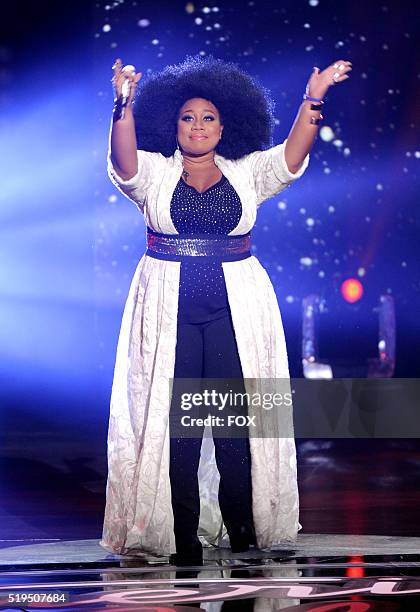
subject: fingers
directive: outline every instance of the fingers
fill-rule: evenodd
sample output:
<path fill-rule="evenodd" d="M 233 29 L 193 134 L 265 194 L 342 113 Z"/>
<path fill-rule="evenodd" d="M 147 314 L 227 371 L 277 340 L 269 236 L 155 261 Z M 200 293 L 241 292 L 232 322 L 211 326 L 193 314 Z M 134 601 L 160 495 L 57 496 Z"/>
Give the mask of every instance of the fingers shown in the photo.
<path fill-rule="evenodd" d="M 352 70 L 352 62 L 347 60 L 337 60 L 330 68 L 332 72 L 332 80 L 333 84 L 341 82 L 349 78 L 350 74 L 346 74 Z"/>
<path fill-rule="evenodd" d="M 117 58 L 114 63 L 112 67 L 114 74 L 111 80 L 114 90 L 115 97 L 117 98 L 121 95 L 123 90 L 123 84 L 128 80 L 128 93 L 129 91 L 128 101 L 132 100 L 134 96 L 137 84 L 142 76 L 141 72 L 137 73 L 123 70 L 123 64 L 121 59 Z"/>
<path fill-rule="evenodd" d="M 114 71 L 114 75 L 117 70 L 121 70 L 122 66 L 122 60 L 119 58 L 118 57 L 115 61 L 113 66 L 112 67 Z"/>
<path fill-rule="evenodd" d="M 122 85 L 124 81 L 124 77 L 122 73 L 122 62 L 120 58 L 117 58 L 114 63 L 112 67 L 114 74 L 111 80 L 113 86 L 115 97 L 117 98 L 121 95 L 122 91 Z"/>
<path fill-rule="evenodd" d="M 127 78 L 129 82 L 129 93 L 127 101 L 127 103 L 130 103 L 133 99 L 136 91 L 137 85 L 142 76 L 142 72 L 139 72 L 139 73 L 127 75 Z"/>

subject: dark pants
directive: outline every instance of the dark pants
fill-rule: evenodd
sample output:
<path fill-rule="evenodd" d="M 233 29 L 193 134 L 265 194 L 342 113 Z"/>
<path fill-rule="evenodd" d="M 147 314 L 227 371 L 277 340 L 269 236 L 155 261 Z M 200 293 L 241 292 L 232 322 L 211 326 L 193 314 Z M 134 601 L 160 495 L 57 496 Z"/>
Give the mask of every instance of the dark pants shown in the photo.
<path fill-rule="evenodd" d="M 182 308 L 179 312 L 177 336 L 176 357 L 174 378 L 223 378 L 240 379 L 242 392 L 244 392 L 243 378 L 229 306 L 214 313 L 210 320 L 203 322 L 194 322 L 182 316 Z M 253 525 L 252 515 L 251 461 L 248 437 L 214 437 L 216 463 L 220 476 L 218 499 L 223 520 L 229 533 L 239 525 Z M 177 550 L 188 545 L 197 535 L 200 508 L 198 478 L 197 473 L 199 463 L 203 428 L 195 438 L 181 437 L 170 437 L 170 476 L 174 517 L 174 528 Z M 171 408 L 171 419 L 181 414 L 177 395 L 174 393 Z"/>

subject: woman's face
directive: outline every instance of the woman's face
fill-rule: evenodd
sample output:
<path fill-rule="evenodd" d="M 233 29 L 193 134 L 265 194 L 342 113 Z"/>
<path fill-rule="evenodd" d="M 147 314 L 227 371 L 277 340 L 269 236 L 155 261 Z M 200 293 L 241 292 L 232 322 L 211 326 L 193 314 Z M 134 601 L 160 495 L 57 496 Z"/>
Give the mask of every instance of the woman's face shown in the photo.
<path fill-rule="evenodd" d="M 219 112 L 211 101 L 200 98 L 193 98 L 186 101 L 181 108 L 178 116 L 177 127 L 177 137 L 180 149 L 184 152 L 191 155 L 202 155 L 214 150 L 220 139 L 223 128 L 221 124 Z"/>

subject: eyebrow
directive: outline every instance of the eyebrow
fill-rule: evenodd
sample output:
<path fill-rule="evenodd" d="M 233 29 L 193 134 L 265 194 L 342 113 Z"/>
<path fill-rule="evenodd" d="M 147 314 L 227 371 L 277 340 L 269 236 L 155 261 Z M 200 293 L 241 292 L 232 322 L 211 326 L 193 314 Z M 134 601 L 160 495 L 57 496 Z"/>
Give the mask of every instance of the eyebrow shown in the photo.
<path fill-rule="evenodd" d="M 210 109 L 203 109 L 204 112 L 212 112 L 214 115 L 215 113 L 216 112 Z M 188 109 L 184 110 L 181 114 L 185 113 L 186 112 L 194 112 L 194 110 L 192 109 Z"/>

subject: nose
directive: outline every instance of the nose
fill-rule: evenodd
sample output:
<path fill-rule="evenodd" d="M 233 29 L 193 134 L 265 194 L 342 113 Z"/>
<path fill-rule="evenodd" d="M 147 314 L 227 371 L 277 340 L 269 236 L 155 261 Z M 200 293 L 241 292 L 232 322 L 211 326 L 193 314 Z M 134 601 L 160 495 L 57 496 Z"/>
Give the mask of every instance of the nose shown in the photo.
<path fill-rule="evenodd" d="M 203 128 L 203 124 L 202 120 L 198 119 L 195 119 L 192 125 L 192 130 L 202 130 Z"/>

